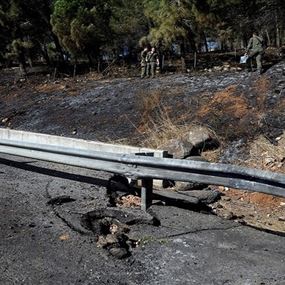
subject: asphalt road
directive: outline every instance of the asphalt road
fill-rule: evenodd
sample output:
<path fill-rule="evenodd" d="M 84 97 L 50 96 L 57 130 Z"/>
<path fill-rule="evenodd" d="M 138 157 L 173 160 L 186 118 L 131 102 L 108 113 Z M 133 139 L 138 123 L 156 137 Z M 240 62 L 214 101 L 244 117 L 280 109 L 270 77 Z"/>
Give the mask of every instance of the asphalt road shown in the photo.
<path fill-rule="evenodd" d="M 216 216 L 194 212 L 190 210 L 158 205 L 152 207 L 153 212 L 161 222 L 161 226 L 135 225 L 131 228 L 130 236 L 141 241 L 139 246 L 133 249 L 130 257 L 120 260 L 113 257 L 104 249 L 97 247 L 94 236 L 90 233 L 86 234 L 80 230 L 80 216 L 99 207 L 106 207 L 108 202 L 106 194 L 106 182 L 110 174 L 14 157 L 0 154 L 0 284 L 127 284 L 161 284 L 165 285 L 184 284 L 212 284 L 243 285 L 264 284 L 268 285 L 285 284 L 285 237 L 275 235 L 255 230 L 232 221 L 226 221 Z M 60 205 L 51 206 L 47 202 L 51 199 L 63 195 L 68 195 L 76 201 Z"/>

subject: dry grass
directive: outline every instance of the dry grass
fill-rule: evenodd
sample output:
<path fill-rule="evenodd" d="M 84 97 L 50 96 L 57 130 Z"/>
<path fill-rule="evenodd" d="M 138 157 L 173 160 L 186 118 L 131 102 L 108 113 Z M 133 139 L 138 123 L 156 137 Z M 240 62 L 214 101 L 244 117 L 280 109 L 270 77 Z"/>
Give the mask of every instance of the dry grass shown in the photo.
<path fill-rule="evenodd" d="M 166 94 L 164 90 L 160 90 L 158 91 L 154 91 L 148 94 L 140 94 L 139 98 L 139 102 L 142 115 L 141 117 L 141 121 L 137 130 L 145 138 L 141 144 L 145 147 L 155 148 L 159 148 L 170 140 L 173 139 L 180 139 L 185 138 L 185 136 L 190 130 L 194 126 L 200 125 L 197 122 L 193 122 L 190 124 L 186 122 L 187 114 L 183 114 L 178 117 L 170 116 L 173 111 L 171 106 L 168 106 L 163 103 L 163 99 Z"/>
<path fill-rule="evenodd" d="M 221 117 L 227 114 L 235 118 L 242 118 L 247 114 L 248 110 L 248 104 L 244 98 L 240 96 L 236 96 L 236 92 L 237 86 L 233 85 L 225 89 L 225 90 L 214 93 L 214 94 L 210 102 L 205 105 L 201 106 L 200 110 L 196 113 L 198 118 L 209 116 L 214 110 L 217 116 Z"/>
<path fill-rule="evenodd" d="M 279 137 L 278 145 L 275 146 L 263 136 L 258 137 L 256 140 L 251 143 L 250 147 L 249 158 L 246 162 L 246 166 L 262 169 L 281 172 L 285 172 L 285 134 Z"/>

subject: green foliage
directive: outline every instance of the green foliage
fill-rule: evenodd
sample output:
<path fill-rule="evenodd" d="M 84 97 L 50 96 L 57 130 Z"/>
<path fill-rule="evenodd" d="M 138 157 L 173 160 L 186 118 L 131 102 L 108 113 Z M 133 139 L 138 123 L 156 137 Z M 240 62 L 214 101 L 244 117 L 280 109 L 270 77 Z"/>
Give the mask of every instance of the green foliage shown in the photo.
<path fill-rule="evenodd" d="M 285 42 L 285 0 L 279 0 L 149 0 L 6 0 L 0 3 L 0 63 L 10 61 L 17 62 L 24 66 L 27 60 L 31 61 L 41 57 L 50 62 L 49 55 L 56 60 L 63 59 L 64 50 L 70 52 L 76 59 L 88 57 L 89 61 L 98 60 L 106 50 L 116 53 L 125 46 L 132 49 L 149 44 L 155 45 L 162 49 L 170 49 L 174 43 L 179 45 L 184 52 L 191 49 L 198 50 L 205 44 L 207 37 L 211 37 L 221 42 L 224 47 L 240 47 L 245 45 L 254 28 L 264 34 L 269 44 L 279 47 Z"/>
<path fill-rule="evenodd" d="M 82 0 L 59 0 L 55 1 L 53 13 L 51 19 L 54 33 L 57 35 L 63 47 L 76 57 L 80 55 L 94 56 L 98 56 L 100 49 L 104 43 L 111 39 L 109 25 L 111 14 L 111 10 L 108 1 Z"/>
<path fill-rule="evenodd" d="M 50 8 L 50 1 L 34 0 L 6 0 L 0 7 L 0 32 L 1 36 L 0 53 L 2 60 L 7 59 L 20 62 L 24 65 L 27 57 L 31 62 L 33 58 L 37 58 L 41 53 L 46 42 L 51 41 L 51 27 L 49 21 L 51 11 Z"/>
<path fill-rule="evenodd" d="M 148 30 L 147 18 L 144 14 L 143 4 L 141 0 L 131 0 L 133 1 L 125 0 L 119 0 L 113 1 L 112 10 L 112 17 L 110 22 L 110 26 L 113 34 L 112 34 L 114 42 L 113 48 L 118 49 L 122 48 L 124 45 L 128 45 L 131 48 L 135 48 L 138 44 L 140 38 L 147 34 Z"/>
<path fill-rule="evenodd" d="M 192 17 L 191 8 L 191 1 L 186 1 L 160 0 L 162 1 L 157 0 L 153 1 L 149 0 L 145 0 L 144 3 L 146 16 L 150 18 L 152 24 L 149 35 L 148 34 L 148 39 L 152 45 L 158 45 L 163 44 L 166 48 L 176 41 L 188 40 L 189 30 L 192 28 L 187 25 L 187 21 L 191 21 Z"/>

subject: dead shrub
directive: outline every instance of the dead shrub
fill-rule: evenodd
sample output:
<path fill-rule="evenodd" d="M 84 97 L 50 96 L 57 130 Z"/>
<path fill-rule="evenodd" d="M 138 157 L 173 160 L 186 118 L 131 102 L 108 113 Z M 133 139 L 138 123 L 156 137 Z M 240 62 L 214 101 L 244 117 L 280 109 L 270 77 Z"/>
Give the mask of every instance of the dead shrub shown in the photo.
<path fill-rule="evenodd" d="M 174 109 L 170 106 L 168 106 L 163 103 L 163 99 L 166 94 L 165 90 L 157 90 L 146 94 L 139 94 L 139 98 L 138 100 L 142 115 L 140 123 L 136 130 L 145 138 L 142 141 L 141 145 L 145 147 L 155 148 L 159 148 L 170 140 L 173 139 L 183 139 L 193 126 L 202 125 L 194 121 L 190 123 L 185 121 L 189 115 L 187 114 L 182 114 L 176 117 L 170 116 Z M 213 135 L 216 136 L 214 132 L 213 131 Z"/>

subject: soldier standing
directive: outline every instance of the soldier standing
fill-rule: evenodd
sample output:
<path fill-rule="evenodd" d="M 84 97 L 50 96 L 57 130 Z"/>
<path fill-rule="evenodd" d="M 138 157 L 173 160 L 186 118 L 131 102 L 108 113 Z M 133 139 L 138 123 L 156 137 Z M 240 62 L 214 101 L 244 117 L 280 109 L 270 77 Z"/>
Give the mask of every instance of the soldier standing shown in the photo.
<path fill-rule="evenodd" d="M 253 34 L 249 41 L 246 51 L 246 54 L 248 54 L 250 60 L 251 59 L 254 57 L 256 58 L 257 67 L 257 71 L 258 71 L 260 75 L 262 72 L 262 56 L 264 52 L 264 48 L 263 39 L 260 35 L 259 37 L 256 32 L 253 32 Z"/>
<path fill-rule="evenodd" d="M 159 65 L 158 53 L 157 53 L 155 48 L 153 46 L 151 50 L 147 54 L 146 60 L 147 62 L 147 76 L 151 76 L 152 79 L 155 75 L 156 70 L 156 66 L 160 66 Z"/>
<path fill-rule="evenodd" d="M 146 47 L 141 53 L 141 78 L 144 78 L 147 74 L 147 62 L 146 57 L 147 59 L 148 48 Z"/>

